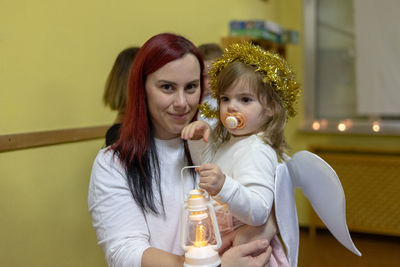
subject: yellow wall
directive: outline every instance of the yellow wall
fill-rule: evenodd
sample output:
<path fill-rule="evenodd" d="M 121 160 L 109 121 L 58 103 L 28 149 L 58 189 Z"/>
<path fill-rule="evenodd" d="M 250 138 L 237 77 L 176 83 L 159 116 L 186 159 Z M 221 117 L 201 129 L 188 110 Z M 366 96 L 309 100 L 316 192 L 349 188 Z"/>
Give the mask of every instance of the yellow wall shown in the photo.
<path fill-rule="evenodd" d="M 104 266 L 104 257 L 101 249 L 97 247 L 95 234 L 92 228 L 87 206 L 87 191 L 91 165 L 94 159 L 96 151 L 102 146 L 103 140 L 76 143 L 10 152 L 0 154 L 0 252 L 0 266 Z"/>
<path fill-rule="evenodd" d="M 141 1 L 124 0 L 114 1 L 102 0 L 20 1 L 0 1 L 0 135 L 26 132 L 111 124 L 116 114 L 103 107 L 101 99 L 104 82 L 118 52 L 129 45 L 140 45 L 154 34 L 167 31 L 183 34 L 197 44 L 208 42 L 219 42 L 220 38 L 228 35 L 228 22 L 233 19 L 267 19 L 280 23 L 285 27 L 299 30 L 301 39 L 303 31 L 302 0 L 220 0 L 206 0 L 202 1 L 184 0 L 158 1 L 153 0 Z M 105 266 L 103 253 L 96 243 L 96 239 L 87 209 L 87 188 L 92 161 L 104 141 L 99 140 L 0 153 L 0 266 Z M 286 134 L 294 151 L 305 149 L 311 144 L 392 148 L 400 148 L 399 137 L 353 136 L 327 134 L 321 135 L 302 133 L 297 129 L 303 120 L 303 109 L 301 100 L 299 117 L 290 121 Z M 304 84 L 303 51 L 303 39 L 301 44 L 288 46 L 288 60 L 297 70 L 300 82 Z M 309 211 L 307 203 L 299 193 L 298 200 L 300 223 L 307 224 Z"/>
<path fill-rule="evenodd" d="M 150 37 L 158 33 L 168 31 L 182 34 L 197 44 L 208 42 L 219 42 L 220 38 L 228 35 L 228 22 L 233 19 L 264 19 L 279 20 L 276 11 L 278 1 L 242 0 L 219 1 L 211 0 L 198 1 L 188 0 L 154 1 L 110 0 L 48 0 L 34 1 L 23 0 L 19 1 L 0 1 L 0 135 L 111 124 L 116 114 L 103 107 L 101 98 L 106 77 L 119 51 L 131 45 L 141 45 Z M 87 208 L 87 187 L 92 163 L 97 151 L 102 147 L 104 140 L 98 140 L 0 153 L 0 266 L 105 266 L 104 255 L 98 246 Z"/>
<path fill-rule="evenodd" d="M 100 105 L 102 89 L 107 75 L 118 52 L 129 45 L 141 45 L 150 37 L 160 32 L 169 31 L 184 35 L 197 44 L 212 41 L 216 42 L 228 33 L 228 23 L 231 19 L 258 18 L 274 17 L 269 4 L 254 0 L 249 4 L 247 0 L 219 1 L 208 0 L 204 1 L 183 0 L 165 1 L 152 0 L 142 1 L 122 0 L 118 1 L 96 0 L 87 0 L 53 1 L 49 0 L 33 1 L 2 1 L 0 17 L 1 33 L 0 39 L 1 49 L 1 81 L 2 95 L 0 99 L 0 134 L 96 125 L 110 122 L 114 116 Z"/>

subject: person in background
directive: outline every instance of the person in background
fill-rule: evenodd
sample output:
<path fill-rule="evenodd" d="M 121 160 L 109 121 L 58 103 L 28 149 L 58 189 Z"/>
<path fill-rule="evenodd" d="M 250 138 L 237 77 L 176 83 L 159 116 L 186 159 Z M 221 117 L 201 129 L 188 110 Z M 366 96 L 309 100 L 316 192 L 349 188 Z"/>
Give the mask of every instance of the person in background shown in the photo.
<path fill-rule="evenodd" d="M 199 50 L 203 57 L 205 66 L 204 74 L 205 78 L 205 88 L 204 95 L 202 103 L 203 104 L 207 103 L 212 109 L 217 109 L 217 103 L 216 99 L 211 96 L 212 93 L 209 82 L 208 73 L 211 70 L 213 62 L 217 59 L 222 56 L 223 52 L 222 48 L 218 44 L 214 43 L 206 43 L 198 46 Z M 203 120 L 210 124 L 211 126 L 215 126 L 218 122 L 217 118 L 208 118 L 199 110 L 198 120 Z"/>
<path fill-rule="evenodd" d="M 204 87 L 204 66 L 200 52 L 189 40 L 179 35 L 168 33 L 162 33 L 152 37 L 142 46 L 137 55 L 128 80 L 129 91 L 125 113 L 121 127 L 120 138 L 112 145 L 100 150 L 93 164 L 89 185 L 88 206 L 92 219 L 92 223 L 97 235 L 98 243 L 102 248 L 109 266 L 130 266 L 135 267 L 156 266 L 171 267 L 182 266 L 184 261 L 184 252 L 180 244 L 180 220 L 183 201 L 182 186 L 186 192 L 194 188 L 197 181 L 194 175 L 189 175 L 181 185 L 180 172 L 185 165 L 193 165 L 186 142 L 180 138 L 181 130 L 196 118 Z M 260 241 L 247 244 L 222 257 L 222 267 L 238 266 L 234 262 L 241 262 L 241 266 L 264 266 L 269 260 L 269 241 Z M 265 251 L 258 256 L 251 254 L 260 249 Z"/>
<path fill-rule="evenodd" d="M 103 101 L 105 105 L 110 107 L 112 111 L 113 110 L 118 112 L 117 116 L 112 126 L 108 129 L 106 133 L 105 140 L 106 146 L 113 144 L 119 138 L 121 125 L 125 111 L 127 94 L 128 80 L 129 72 L 134 59 L 140 48 L 138 47 L 130 47 L 125 49 L 119 53 L 109 74 L 105 85 L 103 97 Z"/>

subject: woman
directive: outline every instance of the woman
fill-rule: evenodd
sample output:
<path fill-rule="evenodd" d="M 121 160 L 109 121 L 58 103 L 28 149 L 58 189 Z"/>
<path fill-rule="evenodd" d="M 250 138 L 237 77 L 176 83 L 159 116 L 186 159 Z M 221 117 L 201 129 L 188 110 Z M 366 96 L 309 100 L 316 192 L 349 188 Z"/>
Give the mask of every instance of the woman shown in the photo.
<path fill-rule="evenodd" d="M 89 189 L 89 208 L 100 245 L 105 252 L 107 261 L 110 266 L 182 266 L 184 258 L 179 238 L 181 206 L 183 202 L 180 175 L 182 167 L 192 164 L 186 144 L 180 137 L 181 130 L 195 117 L 198 105 L 201 101 L 204 83 L 203 72 L 204 67 L 202 58 L 197 48 L 188 40 L 181 36 L 165 33 L 154 36 L 143 45 L 136 57 L 129 78 L 129 94 L 126 111 L 121 129 L 120 139 L 111 147 L 100 150 L 93 165 Z M 187 178 L 184 185 L 186 192 L 194 187 L 194 179 Z M 245 260 L 250 258 L 231 253 Z"/>

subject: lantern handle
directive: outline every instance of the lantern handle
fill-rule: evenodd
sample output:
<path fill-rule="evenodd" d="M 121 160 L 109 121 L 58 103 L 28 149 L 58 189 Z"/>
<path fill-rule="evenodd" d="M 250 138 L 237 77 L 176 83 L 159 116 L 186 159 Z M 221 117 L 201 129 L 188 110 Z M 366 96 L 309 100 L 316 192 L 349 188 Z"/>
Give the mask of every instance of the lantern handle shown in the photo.
<path fill-rule="evenodd" d="M 187 227 L 185 222 L 184 224 L 185 218 L 185 210 L 187 206 L 187 205 L 185 202 L 183 206 L 182 205 L 181 218 L 182 223 L 181 232 L 180 238 L 181 236 L 181 246 L 185 252 L 186 251 L 190 248 L 187 246 L 186 245 L 186 237 Z"/>
<path fill-rule="evenodd" d="M 189 169 L 201 167 L 198 165 L 194 166 L 186 166 L 181 169 L 181 183 L 182 189 L 183 199 L 185 203 L 185 196 L 184 183 L 184 179 L 183 172 L 185 169 Z"/>
<path fill-rule="evenodd" d="M 216 216 L 214 208 L 212 204 L 210 203 L 208 203 L 208 208 L 210 212 L 212 221 L 213 227 L 215 233 L 216 243 L 215 245 L 211 245 L 211 246 L 214 250 L 218 250 L 221 247 L 222 243 L 221 237 L 220 233 Z"/>

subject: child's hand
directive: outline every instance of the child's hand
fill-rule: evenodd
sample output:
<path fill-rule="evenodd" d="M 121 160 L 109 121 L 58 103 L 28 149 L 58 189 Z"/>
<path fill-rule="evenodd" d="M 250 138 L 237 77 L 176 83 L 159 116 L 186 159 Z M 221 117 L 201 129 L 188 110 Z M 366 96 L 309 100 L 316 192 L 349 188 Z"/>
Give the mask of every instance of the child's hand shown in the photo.
<path fill-rule="evenodd" d="M 225 181 L 225 176 L 217 165 L 213 164 L 203 164 L 198 168 L 195 169 L 199 173 L 200 177 L 199 187 L 205 190 L 212 196 L 213 196 L 219 193 Z"/>
<path fill-rule="evenodd" d="M 191 123 L 184 127 L 181 133 L 181 138 L 185 140 L 191 139 L 192 140 L 200 140 L 202 137 L 205 142 L 208 142 L 208 140 L 210 133 L 211 129 L 209 125 L 204 121 L 196 121 Z"/>

